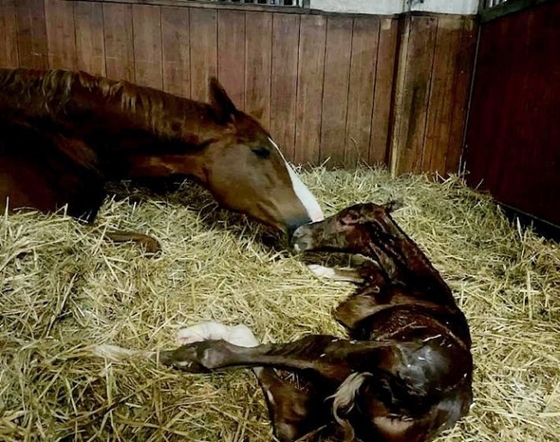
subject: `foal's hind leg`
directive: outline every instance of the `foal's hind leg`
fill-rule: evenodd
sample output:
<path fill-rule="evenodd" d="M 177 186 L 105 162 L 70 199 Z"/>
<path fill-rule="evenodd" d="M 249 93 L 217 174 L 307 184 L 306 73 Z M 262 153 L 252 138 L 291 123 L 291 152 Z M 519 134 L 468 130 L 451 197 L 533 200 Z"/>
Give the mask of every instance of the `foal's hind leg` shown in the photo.
<path fill-rule="evenodd" d="M 328 411 L 324 409 L 324 398 L 318 396 L 313 385 L 294 372 L 278 371 L 274 368 L 254 367 L 252 369 L 257 378 L 265 397 L 275 435 L 281 442 L 289 442 L 297 440 L 311 440 L 316 432 L 325 425 Z M 223 340 L 232 344 L 247 347 L 253 347 L 260 344 L 249 328 L 243 325 L 231 327 L 215 322 L 206 322 L 180 331 L 177 338 L 177 344 L 184 345 L 205 340 Z"/>

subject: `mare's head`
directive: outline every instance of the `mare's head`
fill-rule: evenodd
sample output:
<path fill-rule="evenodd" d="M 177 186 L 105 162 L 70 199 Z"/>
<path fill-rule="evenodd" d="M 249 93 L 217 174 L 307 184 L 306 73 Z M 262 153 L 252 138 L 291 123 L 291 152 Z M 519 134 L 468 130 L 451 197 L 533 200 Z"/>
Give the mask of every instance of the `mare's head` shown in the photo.
<path fill-rule="evenodd" d="M 400 208 L 402 203 L 396 201 L 392 201 L 383 205 L 379 205 L 372 203 L 359 204 L 348 207 L 334 215 L 322 221 L 304 225 L 298 228 L 294 233 L 292 239 L 294 248 L 298 251 L 322 250 L 355 253 L 361 253 L 372 240 L 372 224 L 381 220 L 386 220 L 391 212 Z"/>
<path fill-rule="evenodd" d="M 320 206 L 313 195 L 298 177 L 268 133 L 254 118 L 238 110 L 216 79 L 211 80 L 211 101 L 214 118 L 223 130 L 206 146 L 204 158 L 204 183 L 219 203 L 228 209 L 246 214 L 255 219 L 273 227 L 290 233 L 303 224 L 324 219 Z"/>

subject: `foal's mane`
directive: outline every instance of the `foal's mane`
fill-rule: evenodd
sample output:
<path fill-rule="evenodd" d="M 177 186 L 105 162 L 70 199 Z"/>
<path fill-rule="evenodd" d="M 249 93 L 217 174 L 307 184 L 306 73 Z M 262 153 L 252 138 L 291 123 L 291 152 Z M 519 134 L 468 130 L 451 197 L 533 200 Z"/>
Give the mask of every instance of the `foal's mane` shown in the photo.
<path fill-rule="evenodd" d="M 168 137 L 177 134 L 177 128 L 173 128 L 173 120 L 182 119 L 189 113 L 203 114 L 212 119 L 210 105 L 179 97 L 148 87 L 136 85 L 126 81 L 117 81 L 80 72 L 57 70 L 0 69 L 0 111 L 6 103 L 9 108 L 16 109 L 28 115 L 57 115 L 71 112 L 69 105 L 81 96 L 83 101 L 84 93 L 94 99 L 117 105 L 123 113 L 134 115 L 134 120 L 141 119 L 151 132 L 160 136 Z"/>

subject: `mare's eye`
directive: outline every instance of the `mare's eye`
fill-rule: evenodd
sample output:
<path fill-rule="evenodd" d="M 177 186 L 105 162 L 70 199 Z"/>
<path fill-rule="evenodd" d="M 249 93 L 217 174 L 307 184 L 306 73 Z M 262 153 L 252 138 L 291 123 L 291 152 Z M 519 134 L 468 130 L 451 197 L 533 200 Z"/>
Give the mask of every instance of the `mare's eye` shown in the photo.
<path fill-rule="evenodd" d="M 256 146 L 258 147 L 254 147 L 251 149 L 254 154 L 261 158 L 265 159 L 269 158 L 271 153 L 269 149 L 267 147 L 261 146 Z"/>

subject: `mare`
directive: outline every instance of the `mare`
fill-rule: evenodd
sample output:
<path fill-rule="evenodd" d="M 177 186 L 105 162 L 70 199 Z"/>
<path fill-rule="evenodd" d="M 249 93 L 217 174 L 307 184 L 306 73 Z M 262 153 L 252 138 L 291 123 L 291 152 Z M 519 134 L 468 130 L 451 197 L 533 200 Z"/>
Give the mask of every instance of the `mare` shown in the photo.
<path fill-rule="evenodd" d="M 211 104 L 194 101 L 149 88 L 79 72 L 54 70 L 0 69 L 0 211 L 28 208 L 50 213 L 66 206 L 68 215 L 93 222 L 105 196 L 104 184 L 109 180 L 190 177 L 204 185 L 220 205 L 228 209 L 245 214 L 276 229 L 291 232 L 304 223 L 323 219 L 322 211 L 314 196 L 297 176 L 268 132 L 252 117 L 237 109 L 216 78 L 210 80 Z M 121 231 L 113 236 L 115 240 L 135 239 Z"/>
<path fill-rule="evenodd" d="M 362 285 L 335 309 L 334 316 L 348 331 L 348 339 L 327 335 L 309 335 L 291 343 L 261 345 L 245 325 L 230 327 L 217 323 L 203 323 L 179 332 L 178 343 L 183 345 L 173 351 L 139 352 L 142 355 L 196 374 L 233 367 L 252 367 L 265 394 L 275 434 L 280 441 L 313 440 L 320 433 L 334 433 L 335 439 L 387 442 L 425 442 L 431 440 L 468 413 L 472 400 L 472 363 L 470 331 L 465 317 L 457 305 L 450 289 L 422 251 L 401 229 L 389 214 L 398 204 L 392 202 L 385 205 L 363 204 L 352 206 L 323 221 L 301 226 L 293 235 L 294 248 L 301 251 L 322 250 L 360 254 L 373 259 L 372 265 L 360 269 Z M 117 360 L 139 354 L 133 351 L 105 345 L 96 348 L 96 354 Z"/>

